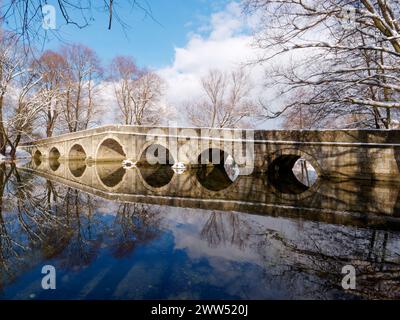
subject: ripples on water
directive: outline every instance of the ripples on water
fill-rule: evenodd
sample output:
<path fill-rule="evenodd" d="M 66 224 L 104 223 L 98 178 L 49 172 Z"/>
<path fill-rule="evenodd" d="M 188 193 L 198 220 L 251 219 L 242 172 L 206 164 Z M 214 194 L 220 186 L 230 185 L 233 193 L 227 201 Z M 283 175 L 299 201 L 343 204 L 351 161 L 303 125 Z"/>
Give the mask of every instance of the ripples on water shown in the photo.
<path fill-rule="evenodd" d="M 400 298 L 399 278 L 400 268 L 400 213 L 399 186 L 345 181 L 317 181 L 309 188 L 287 188 L 277 185 L 266 176 L 239 176 L 234 182 L 222 167 L 204 167 L 177 175 L 169 166 L 149 167 L 125 170 L 118 164 L 88 165 L 80 161 L 67 163 L 33 163 L 21 168 L 4 164 L 0 166 L 0 190 L 2 198 L 0 220 L 0 297 L 5 299 L 267 299 Z M 355 265 L 358 274 L 356 290 L 345 292 L 341 287 L 341 268 L 348 264 Z M 57 272 L 57 290 L 41 290 L 41 267 L 46 264 L 55 265 Z"/>

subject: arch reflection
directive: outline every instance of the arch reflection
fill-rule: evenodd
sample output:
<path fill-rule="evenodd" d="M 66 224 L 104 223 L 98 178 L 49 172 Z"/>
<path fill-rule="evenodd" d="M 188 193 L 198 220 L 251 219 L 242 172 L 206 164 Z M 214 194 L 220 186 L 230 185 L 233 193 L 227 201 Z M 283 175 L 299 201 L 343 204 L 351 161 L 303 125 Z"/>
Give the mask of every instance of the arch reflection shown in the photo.
<path fill-rule="evenodd" d="M 171 166 L 175 161 L 169 150 L 163 146 L 158 144 L 154 144 L 147 147 L 143 152 L 140 158 L 140 165 L 139 169 L 142 177 L 146 184 L 153 188 L 160 188 L 165 186 L 169 184 L 173 177 L 175 173 Z"/>
<path fill-rule="evenodd" d="M 109 188 L 113 188 L 119 185 L 122 181 L 126 173 L 126 170 L 122 167 L 120 163 L 112 162 L 114 163 L 101 164 L 97 164 L 96 167 L 97 174 L 99 178 L 104 185 Z"/>
<path fill-rule="evenodd" d="M 155 165 L 147 166 L 143 167 L 143 166 L 139 168 L 141 176 L 146 183 L 153 188 L 160 188 L 165 186 L 169 184 L 173 177 L 175 173 L 172 168 L 168 165 L 162 165 L 159 164 Z"/>
<path fill-rule="evenodd" d="M 69 169 L 72 175 L 77 178 L 82 177 L 86 170 L 87 166 L 84 160 L 73 160 L 68 162 Z"/>
<path fill-rule="evenodd" d="M 316 176 L 314 168 L 303 158 L 299 155 L 289 154 L 287 155 L 282 155 L 276 158 L 268 167 L 268 181 L 278 191 L 285 194 L 300 194 L 308 190 L 316 181 L 317 176 Z"/>
<path fill-rule="evenodd" d="M 49 165 L 51 170 L 53 171 L 57 171 L 59 169 L 60 165 L 61 165 L 59 160 L 58 159 L 50 158 L 49 161 Z"/>
<path fill-rule="evenodd" d="M 57 159 L 59 159 L 61 155 L 59 151 L 56 147 L 54 147 L 50 150 L 49 155 L 49 159 L 59 160 Z"/>
<path fill-rule="evenodd" d="M 38 150 L 36 150 L 33 156 L 33 160 L 35 165 L 39 167 L 42 162 L 42 153 Z"/>
<path fill-rule="evenodd" d="M 223 190 L 229 187 L 237 179 L 238 175 L 237 171 L 238 169 L 232 157 L 226 152 L 220 149 L 211 148 L 202 152 L 198 157 L 198 163 L 199 165 L 196 171 L 196 175 L 199 182 L 203 187 L 211 191 L 215 191 L 215 192 Z"/>

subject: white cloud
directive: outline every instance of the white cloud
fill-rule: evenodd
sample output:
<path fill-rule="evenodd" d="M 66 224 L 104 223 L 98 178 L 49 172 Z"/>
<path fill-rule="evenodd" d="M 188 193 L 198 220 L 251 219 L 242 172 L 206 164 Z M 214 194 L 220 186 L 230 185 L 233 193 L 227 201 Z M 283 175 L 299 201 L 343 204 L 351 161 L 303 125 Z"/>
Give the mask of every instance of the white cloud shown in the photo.
<path fill-rule="evenodd" d="M 231 2 L 220 11 L 216 12 L 206 19 L 203 24 L 188 35 L 188 40 L 185 46 L 175 48 L 174 60 L 172 64 L 156 71 L 166 82 L 165 98 L 160 102 L 167 111 L 163 113 L 168 115 L 163 124 L 190 125 L 185 118 L 186 113 L 184 109 L 190 101 L 196 101 L 204 94 L 201 85 L 201 78 L 207 74 L 210 69 L 219 69 L 223 71 L 230 71 L 245 66 L 250 74 L 251 94 L 255 100 L 260 100 L 272 104 L 271 99 L 274 95 L 272 91 L 265 88 L 265 68 L 260 65 L 250 65 L 261 53 L 253 44 L 254 38 L 252 34 L 260 24 L 260 17 L 255 14 L 251 16 L 245 16 L 238 2 Z M 118 107 L 115 99 L 113 85 L 105 80 L 100 86 L 98 97 L 101 102 L 101 109 L 100 120 L 101 124 L 109 124 L 118 122 Z M 260 124 L 261 128 L 274 128 L 279 127 L 279 121 L 274 120 Z"/>
<path fill-rule="evenodd" d="M 253 40 L 251 32 L 257 23 L 257 16 L 250 17 L 242 15 L 242 9 L 238 2 L 231 2 L 222 11 L 214 13 L 209 19 L 208 23 L 189 35 L 189 40 L 185 46 L 175 48 L 175 56 L 173 64 L 159 70 L 158 73 L 167 81 L 168 87 L 166 98 L 166 103 L 177 110 L 181 109 L 185 103 L 198 99 L 202 94 L 200 79 L 211 69 L 219 69 L 227 71 L 238 68 L 256 59 L 260 52 L 252 46 Z M 263 85 L 265 74 L 264 69 L 260 66 L 253 66 L 250 70 L 250 78 L 253 89 L 252 94 L 256 99 L 268 96 Z M 182 125 L 187 124 L 182 116 L 176 121 Z M 184 114 L 184 112 L 177 112 L 177 114 Z"/>
<path fill-rule="evenodd" d="M 103 81 L 98 88 L 97 95 L 97 101 L 99 102 L 99 106 L 101 111 L 99 115 L 99 120 L 102 125 L 114 124 L 120 122 L 119 115 L 119 108 L 115 96 L 114 87 L 112 83 L 107 81 Z"/>

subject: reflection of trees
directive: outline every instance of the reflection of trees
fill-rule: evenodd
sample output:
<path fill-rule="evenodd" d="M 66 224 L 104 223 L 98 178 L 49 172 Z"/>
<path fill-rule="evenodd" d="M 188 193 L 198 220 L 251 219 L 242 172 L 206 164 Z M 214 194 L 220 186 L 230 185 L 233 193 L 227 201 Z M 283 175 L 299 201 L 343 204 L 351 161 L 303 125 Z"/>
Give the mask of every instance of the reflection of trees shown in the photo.
<path fill-rule="evenodd" d="M 201 238 L 206 240 L 211 247 L 217 247 L 221 245 L 229 244 L 234 245 L 241 249 L 245 247 L 249 237 L 249 225 L 244 221 L 240 220 L 240 215 L 234 212 L 229 213 L 223 212 L 219 212 L 213 211 L 208 218 L 201 232 Z"/>
<path fill-rule="evenodd" d="M 41 183 L 33 176 L 24 171 L 19 172 L 14 165 L 0 164 L 0 270 L 2 282 L 13 279 L 19 271 L 35 263 L 41 257 L 34 253 L 39 251 L 46 260 L 55 257 L 64 258 L 64 264 L 68 266 L 86 265 L 91 262 L 99 246 L 96 241 L 91 240 L 91 221 L 94 210 L 94 203 L 92 197 L 80 194 L 75 190 L 57 187 L 48 181 Z M 6 217 L 3 212 L 7 213 Z"/>
<path fill-rule="evenodd" d="M 54 237 L 49 244 L 52 246 L 50 252 L 54 255 L 58 255 L 61 260 L 61 264 L 65 267 L 74 269 L 89 265 L 96 257 L 102 241 L 101 237 L 96 237 L 97 230 L 103 227 L 100 221 L 97 221 L 94 215 L 96 208 L 96 202 L 92 196 L 80 193 L 77 189 L 65 188 L 62 191 L 62 198 L 57 202 L 58 210 L 63 215 L 65 223 L 65 229 L 57 230 L 57 234 L 54 233 Z"/>
<path fill-rule="evenodd" d="M 42 259 L 57 259 L 57 263 L 64 267 L 75 271 L 92 263 L 99 253 L 100 248 L 105 248 L 109 243 L 113 255 L 118 258 L 123 257 L 131 252 L 140 244 L 144 244 L 158 237 L 158 228 L 160 224 L 160 217 L 159 212 L 149 205 L 141 204 L 119 204 L 115 219 L 111 213 L 110 203 L 74 189 L 47 181 L 41 180 L 27 171 L 20 171 L 13 165 L 7 165 L 3 163 L 0 167 L 0 288 L 14 279 L 23 271 L 30 268 Z M 106 217 L 99 210 L 105 207 L 110 211 L 105 213 Z"/>
<path fill-rule="evenodd" d="M 80 191 L 47 181 L 39 181 L 25 171 L 18 171 L 15 167 L 2 164 L 0 170 L 0 285 L 6 280 L 14 278 L 16 274 L 39 259 L 55 259 L 64 267 L 77 270 L 92 263 L 101 249 L 109 246 L 112 255 L 117 258 L 122 258 L 132 253 L 137 247 L 154 240 L 159 233 L 161 215 L 154 206 L 143 204 L 120 204 L 115 207 L 116 215 L 103 215 L 99 210 L 107 204 L 107 213 L 111 213 L 110 204 Z M 357 268 L 357 289 L 347 293 L 369 298 L 400 298 L 400 291 L 398 279 L 400 275 L 400 241 L 398 234 L 383 231 L 303 221 L 301 230 L 288 220 L 272 218 L 275 222 L 257 219 L 241 213 L 212 211 L 207 217 L 200 236 L 212 247 L 225 246 L 238 248 L 244 252 L 243 257 L 258 255 L 260 264 L 265 263 L 266 276 L 274 275 L 273 280 L 290 287 L 286 290 L 298 296 L 303 293 L 305 297 L 333 298 L 336 293 L 341 296 L 344 292 L 341 286 L 341 268 L 349 263 Z M 266 229 L 276 223 L 274 230 Z"/>
<path fill-rule="evenodd" d="M 27 266 L 32 258 L 26 259 L 32 252 L 35 248 L 39 247 L 42 242 L 51 232 L 51 227 L 60 223 L 60 222 L 47 207 L 44 198 L 44 193 L 37 189 L 32 175 L 26 174 L 21 175 L 16 168 L 14 164 L 7 165 L 3 162 L 0 166 L 0 248 L 1 283 L 2 282 L 12 279 L 16 276 L 18 270 Z M 7 216 L 3 211 L 8 212 Z"/>
<path fill-rule="evenodd" d="M 274 230 L 268 230 L 262 235 L 263 239 L 258 244 L 260 254 L 264 256 L 264 261 L 269 264 L 268 271 L 273 266 L 277 276 L 285 279 L 285 283 L 294 286 L 301 282 L 309 297 L 327 298 L 329 293 L 335 292 L 339 295 L 346 293 L 370 299 L 395 298 L 400 298 L 400 262 L 399 247 L 388 247 L 388 240 L 390 236 L 395 244 L 400 239 L 394 234 L 384 231 L 360 229 L 358 230 L 352 229 L 337 228 L 329 230 L 333 226 L 325 225 L 318 226 L 312 225 L 306 228 L 298 238 L 290 239 L 281 233 Z M 341 270 L 346 265 L 353 265 L 356 270 L 356 290 L 344 291 L 341 285 L 342 277 Z M 265 248 L 278 248 L 279 259 L 272 259 L 264 253 Z"/>
<path fill-rule="evenodd" d="M 138 244 L 144 244 L 149 242 L 157 237 L 159 233 L 158 228 L 160 224 L 160 217 L 159 212 L 154 210 L 151 206 L 145 204 L 133 203 L 124 203 L 119 206 L 114 222 L 112 230 L 113 231 L 112 236 L 113 240 L 112 247 L 113 255 L 116 257 L 123 257 L 134 251 L 134 250 Z"/>
<path fill-rule="evenodd" d="M 265 279 L 271 287 L 271 281 L 275 281 L 277 286 L 284 285 L 287 292 L 292 293 L 293 297 L 314 298 L 321 298 L 358 297 L 371 299 L 400 298 L 400 239 L 398 234 L 382 230 L 355 228 L 321 223 L 319 224 L 306 222 L 296 227 L 287 221 L 284 225 L 279 224 L 279 228 L 267 229 L 265 224 L 253 223 L 246 217 L 238 213 L 210 212 L 201 232 L 201 238 L 207 241 L 211 247 L 227 246 L 231 245 L 244 250 L 249 250 L 257 254 L 264 265 Z M 356 270 L 356 289 L 347 291 L 342 288 L 341 283 L 344 276 L 341 272 L 344 265 L 353 265 Z"/>
<path fill-rule="evenodd" d="M 46 194 L 43 189 L 42 192 L 37 192 L 38 190 L 36 186 L 33 182 L 22 178 L 15 166 L 13 166 L 13 175 L 15 178 L 11 182 L 15 184 L 15 193 L 10 194 L 15 197 L 17 215 L 19 224 L 29 239 L 32 244 L 40 243 L 44 240 L 57 224 L 62 224 L 62 221 L 55 216 L 51 210 L 46 204 L 45 201 Z"/>
<path fill-rule="evenodd" d="M 4 279 L 6 275 L 11 276 L 9 262 L 8 257 L 17 255 L 17 253 L 14 249 L 13 241 L 8 232 L 7 228 L 6 223 L 3 217 L 3 198 L 5 187 L 10 176 L 12 172 L 7 170 L 5 163 L 1 163 L 0 166 L 0 271 L 2 276 L 0 278 L 0 289 L 5 279 Z"/>

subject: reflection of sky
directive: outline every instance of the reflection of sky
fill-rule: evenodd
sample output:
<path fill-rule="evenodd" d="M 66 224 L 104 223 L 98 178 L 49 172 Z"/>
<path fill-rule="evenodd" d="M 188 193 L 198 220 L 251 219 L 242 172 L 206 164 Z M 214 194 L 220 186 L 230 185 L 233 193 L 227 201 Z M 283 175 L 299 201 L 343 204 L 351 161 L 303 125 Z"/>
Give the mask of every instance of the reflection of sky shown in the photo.
<path fill-rule="evenodd" d="M 321 255 L 366 260 L 371 232 L 369 230 L 305 221 L 235 213 L 169 207 L 149 206 L 149 213 L 159 214 L 160 224 L 155 227 L 155 236 L 146 241 L 139 241 L 140 234 L 130 235 L 129 239 L 135 243 L 133 249 L 121 255 L 116 255 L 116 241 L 122 237 L 123 230 L 115 221 L 119 204 L 94 197 L 96 213 L 90 217 L 82 212 L 82 232 L 89 240 L 83 244 L 83 252 L 95 252 L 88 264 L 81 265 L 72 263 L 70 253 L 77 248 L 74 237 L 64 250 L 48 260 L 42 258 L 40 247 L 23 253 L 29 261 L 23 270 L 19 270 L 14 282 L 5 285 L 0 294 L 0 298 L 24 299 L 28 298 L 81 299 L 270 299 L 322 297 L 326 298 L 343 297 L 344 293 L 336 288 L 329 288 L 324 279 L 316 275 L 312 268 L 320 268 L 323 272 L 327 266 L 314 252 Z M 45 291 L 40 288 L 41 278 L 41 267 L 46 264 L 54 265 L 57 270 L 57 290 Z M 399 233 L 389 233 L 385 252 L 387 260 L 398 264 L 399 242 Z M 8 215 L 9 232 L 22 244 L 28 241 L 22 232 L 15 215 Z M 378 246 L 383 242 L 382 233 L 376 233 L 378 241 L 376 255 L 380 253 Z M 329 271 L 340 275 L 340 270 L 334 269 Z M 138 222 L 139 229 L 147 228 Z M 321 296 L 314 293 L 321 292 Z"/>
<path fill-rule="evenodd" d="M 93 263 L 77 272 L 64 270 L 57 267 L 58 263 L 57 259 L 40 263 L 40 266 L 46 263 L 55 265 L 58 271 L 57 291 L 44 291 L 40 289 L 40 268 L 35 267 L 18 279 L 15 283 L 6 289 L 3 298 L 25 298 L 29 297 L 42 298 L 79 298 L 95 299 L 110 298 L 125 299 L 162 298 L 247 298 L 246 291 L 250 291 L 253 278 L 261 275 L 263 269 L 251 263 L 230 261 L 222 257 L 209 259 L 205 256 L 194 259 L 190 258 L 185 250 L 174 247 L 174 238 L 171 232 L 164 232 L 159 238 L 150 244 L 137 248 L 134 253 L 121 259 L 116 259 L 111 256 L 107 248 L 101 249 L 97 259 Z M 240 277 L 245 269 L 249 276 L 241 279 L 242 285 L 235 280 Z"/>

